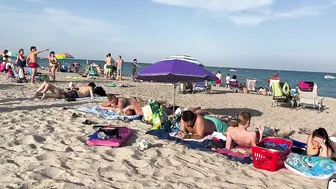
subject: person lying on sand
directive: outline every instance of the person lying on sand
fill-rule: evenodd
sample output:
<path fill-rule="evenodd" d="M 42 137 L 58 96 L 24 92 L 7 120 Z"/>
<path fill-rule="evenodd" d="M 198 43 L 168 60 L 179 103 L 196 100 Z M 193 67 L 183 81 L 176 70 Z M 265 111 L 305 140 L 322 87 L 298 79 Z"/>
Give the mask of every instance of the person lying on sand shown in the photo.
<path fill-rule="evenodd" d="M 227 139 L 226 142 L 226 149 L 230 150 L 236 146 L 236 145 L 249 147 L 254 145 L 261 140 L 264 133 L 265 129 L 264 127 L 259 125 L 258 127 L 259 135 L 259 139 L 258 141 L 257 133 L 253 131 L 254 132 L 250 132 L 246 130 L 250 127 L 251 114 L 248 112 L 243 111 L 238 114 L 237 119 L 237 125 L 232 127 L 228 127 L 226 134 Z M 271 128 L 271 135 L 277 137 L 281 137 L 283 138 L 288 136 L 291 134 L 291 130 L 289 127 L 288 131 L 284 132 L 283 134 L 279 134 L 274 128 Z"/>
<path fill-rule="evenodd" d="M 178 136 L 183 139 L 201 139 L 205 137 L 207 135 L 209 135 L 216 131 L 222 133 L 226 131 L 228 127 L 226 123 L 217 118 L 208 116 L 204 116 L 199 114 L 197 114 L 189 110 L 182 112 L 181 116 L 180 131 L 178 132 Z"/>
<path fill-rule="evenodd" d="M 58 98 L 78 98 L 89 97 L 94 98 L 94 89 L 96 85 L 92 82 L 87 85 L 83 85 L 76 87 L 74 87 L 63 89 L 58 88 L 51 84 L 47 82 L 43 82 L 35 92 L 33 98 L 35 98 L 41 95 L 42 95 L 41 100 L 43 100 L 46 96 L 47 92 L 49 91 L 53 94 L 55 94 L 55 96 L 51 96 L 49 97 Z"/>
<path fill-rule="evenodd" d="M 318 128 L 311 134 L 308 136 L 307 141 L 307 149 L 306 151 L 307 155 L 312 156 L 318 156 L 322 157 L 331 158 L 334 152 L 333 149 L 332 145 L 327 132 L 324 128 Z"/>
<path fill-rule="evenodd" d="M 108 94 L 110 95 L 107 95 L 107 102 L 104 103 L 99 106 L 102 109 L 107 109 L 119 111 L 121 113 L 125 113 L 126 111 L 131 109 L 135 111 L 136 115 L 141 115 L 143 114 L 142 109 L 144 102 L 141 98 L 135 97 L 130 98 L 120 97 L 116 97 L 116 96 L 112 94 Z"/>

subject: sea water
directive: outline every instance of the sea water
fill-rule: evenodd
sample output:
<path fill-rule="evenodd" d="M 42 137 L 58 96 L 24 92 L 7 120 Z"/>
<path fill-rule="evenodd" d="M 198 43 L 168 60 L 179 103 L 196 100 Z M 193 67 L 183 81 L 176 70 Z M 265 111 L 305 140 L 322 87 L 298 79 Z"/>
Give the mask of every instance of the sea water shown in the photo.
<path fill-rule="evenodd" d="M 262 87 L 268 88 L 267 80 L 272 77 L 276 72 L 282 80 L 288 82 L 292 88 L 295 88 L 299 81 L 312 81 L 317 83 L 318 87 L 318 92 L 319 96 L 328 97 L 336 97 L 336 79 L 324 79 L 325 74 L 336 75 L 336 74 L 330 73 L 313 72 L 295 71 L 268 70 L 258 69 L 235 68 L 235 73 L 229 70 L 233 68 L 217 67 L 211 67 L 205 65 L 207 69 L 215 74 L 219 71 L 221 72 L 223 79 L 222 85 L 225 84 L 225 78 L 227 74 L 230 74 L 230 78 L 232 75 L 236 75 L 238 80 L 245 83 L 247 78 L 253 78 L 257 79 L 257 88 Z M 123 76 L 131 76 L 132 70 L 132 63 L 126 62 L 124 63 Z M 85 66 L 87 60 L 75 59 L 69 59 L 60 62 L 65 64 L 77 62 L 83 67 Z M 104 66 L 104 61 L 94 60 L 89 60 L 89 64 L 94 63 Z M 47 62 L 44 58 L 39 61 L 40 66 L 45 67 L 47 66 Z M 149 64 L 141 63 L 137 63 L 142 67 L 148 66 Z M 138 72 L 141 68 L 137 68 Z"/>

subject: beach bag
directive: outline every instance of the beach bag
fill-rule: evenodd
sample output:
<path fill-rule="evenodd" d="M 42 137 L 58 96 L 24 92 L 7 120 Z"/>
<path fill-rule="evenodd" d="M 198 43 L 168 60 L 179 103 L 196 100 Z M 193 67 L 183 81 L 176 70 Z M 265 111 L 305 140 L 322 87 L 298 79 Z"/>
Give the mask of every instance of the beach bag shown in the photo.
<path fill-rule="evenodd" d="M 299 89 L 302 91 L 313 91 L 314 84 L 315 83 L 311 82 L 300 81 L 298 84 Z"/>
<path fill-rule="evenodd" d="M 150 122 L 152 119 L 153 113 L 157 113 L 158 112 L 160 108 L 158 102 L 159 101 L 153 100 L 149 101 L 143 108 L 142 106 L 143 116 L 143 121 L 146 122 Z"/>

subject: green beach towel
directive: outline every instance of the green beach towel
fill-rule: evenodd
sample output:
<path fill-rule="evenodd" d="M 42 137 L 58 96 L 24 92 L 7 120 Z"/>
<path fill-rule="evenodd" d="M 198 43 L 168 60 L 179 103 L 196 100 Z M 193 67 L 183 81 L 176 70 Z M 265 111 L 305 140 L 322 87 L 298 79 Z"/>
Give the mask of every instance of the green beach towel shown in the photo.
<path fill-rule="evenodd" d="M 116 87 L 116 84 L 110 83 L 112 84 L 107 84 L 107 87 Z"/>
<path fill-rule="evenodd" d="M 280 82 L 272 82 L 272 88 L 273 96 L 278 97 L 279 97 L 283 96 L 283 92 L 281 87 L 280 86 Z"/>

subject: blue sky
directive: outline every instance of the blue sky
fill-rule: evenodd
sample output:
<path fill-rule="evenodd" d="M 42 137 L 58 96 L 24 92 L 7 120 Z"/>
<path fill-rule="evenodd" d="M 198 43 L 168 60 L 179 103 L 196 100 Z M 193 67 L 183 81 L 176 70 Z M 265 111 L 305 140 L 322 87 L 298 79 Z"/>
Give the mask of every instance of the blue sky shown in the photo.
<path fill-rule="evenodd" d="M 336 61 L 336 0 L 94 0 L 0 0 L 0 18 L 7 18 L 2 22 L 1 33 L 0 48 L 15 51 L 22 47 L 28 50 L 30 46 L 35 45 L 39 48 L 49 48 L 57 52 L 64 51 L 69 52 L 77 58 L 104 59 L 105 55 L 110 52 L 115 57 L 120 54 L 128 61 L 137 58 L 141 62 L 154 62 L 171 55 L 180 54 L 188 54 L 200 60 L 203 64 L 215 66 L 305 70 L 336 71 Z"/>

